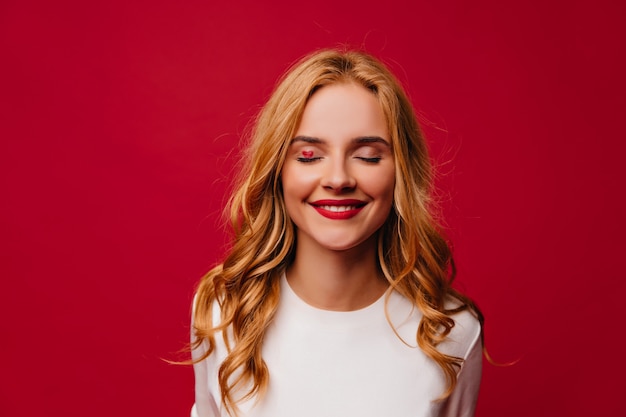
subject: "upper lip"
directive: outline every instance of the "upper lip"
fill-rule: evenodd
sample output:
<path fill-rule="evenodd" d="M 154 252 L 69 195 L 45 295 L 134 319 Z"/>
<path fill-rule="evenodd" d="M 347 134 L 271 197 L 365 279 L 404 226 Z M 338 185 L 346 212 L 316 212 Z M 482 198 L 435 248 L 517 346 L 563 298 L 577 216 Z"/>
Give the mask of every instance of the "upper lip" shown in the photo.
<path fill-rule="evenodd" d="M 354 199 L 343 199 L 339 200 L 331 199 L 324 199 L 322 200 L 317 200 L 309 203 L 312 205 L 317 206 L 351 206 L 362 207 L 368 203 L 365 201 Z"/>

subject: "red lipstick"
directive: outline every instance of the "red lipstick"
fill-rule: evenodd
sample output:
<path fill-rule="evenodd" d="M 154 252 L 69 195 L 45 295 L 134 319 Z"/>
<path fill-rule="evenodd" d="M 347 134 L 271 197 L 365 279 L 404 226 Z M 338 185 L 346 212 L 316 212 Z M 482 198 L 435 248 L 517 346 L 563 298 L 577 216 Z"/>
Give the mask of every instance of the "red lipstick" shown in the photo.
<path fill-rule="evenodd" d="M 326 199 L 324 200 L 319 200 L 309 203 L 318 213 L 327 218 L 335 220 L 344 220 L 349 219 L 357 215 L 368 202 L 354 199 L 350 199 L 334 200 Z"/>

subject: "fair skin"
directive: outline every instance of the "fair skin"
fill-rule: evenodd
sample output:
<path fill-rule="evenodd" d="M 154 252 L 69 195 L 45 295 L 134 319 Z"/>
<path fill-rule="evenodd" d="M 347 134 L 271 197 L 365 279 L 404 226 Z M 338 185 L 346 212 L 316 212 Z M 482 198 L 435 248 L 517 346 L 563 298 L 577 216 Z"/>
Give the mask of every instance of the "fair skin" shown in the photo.
<path fill-rule="evenodd" d="M 297 242 L 295 259 L 287 271 L 287 278 L 292 289 L 306 302 L 313 306 L 327 310 L 348 311 L 365 307 L 380 297 L 388 286 L 377 267 L 377 233 L 387 218 L 392 206 L 395 181 L 395 170 L 388 129 L 383 112 L 374 94 L 360 85 L 352 83 L 339 83 L 322 87 L 308 101 L 299 126 L 293 139 L 281 175 L 284 197 L 288 214 L 296 226 Z"/>

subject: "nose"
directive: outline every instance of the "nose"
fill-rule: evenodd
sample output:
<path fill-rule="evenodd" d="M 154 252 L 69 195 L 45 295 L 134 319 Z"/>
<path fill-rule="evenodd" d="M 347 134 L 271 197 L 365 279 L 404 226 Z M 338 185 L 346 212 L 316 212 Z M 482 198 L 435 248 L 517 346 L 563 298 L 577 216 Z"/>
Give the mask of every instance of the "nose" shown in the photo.
<path fill-rule="evenodd" d="M 329 163 L 321 181 L 321 185 L 326 189 L 338 192 L 354 189 L 356 185 L 356 180 L 346 165 L 346 161 L 342 159 L 334 159 Z"/>

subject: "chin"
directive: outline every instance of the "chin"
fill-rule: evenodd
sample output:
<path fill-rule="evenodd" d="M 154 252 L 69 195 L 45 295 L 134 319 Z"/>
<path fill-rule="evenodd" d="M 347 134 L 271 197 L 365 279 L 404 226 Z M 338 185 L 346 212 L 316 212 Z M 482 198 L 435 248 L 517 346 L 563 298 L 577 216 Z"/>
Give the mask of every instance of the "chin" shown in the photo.
<path fill-rule="evenodd" d="M 369 243 L 369 238 L 361 241 L 351 241 L 341 242 L 336 240 L 331 243 L 330 242 L 324 243 L 320 242 L 321 246 L 329 250 L 339 252 L 343 252 L 352 250 L 365 252 L 368 248 L 366 243 Z"/>

